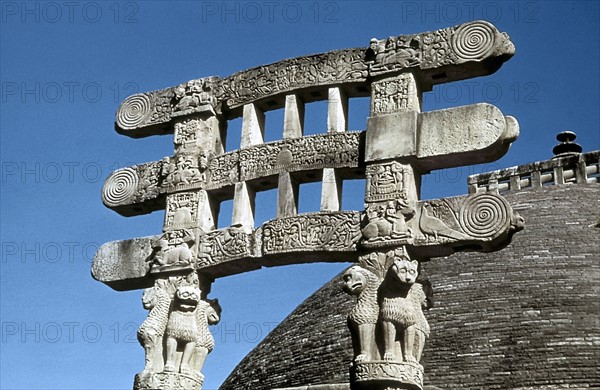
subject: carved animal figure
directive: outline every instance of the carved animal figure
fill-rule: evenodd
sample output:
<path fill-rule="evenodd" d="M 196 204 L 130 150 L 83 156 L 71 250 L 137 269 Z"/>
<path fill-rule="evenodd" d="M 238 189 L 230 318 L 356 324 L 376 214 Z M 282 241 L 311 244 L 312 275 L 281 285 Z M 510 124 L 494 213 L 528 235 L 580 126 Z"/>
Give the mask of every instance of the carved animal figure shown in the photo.
<path fill-rule="evenodd" d="M 201 371 L 207 356 L 213 349 L 215 344 L 214 339 L 209 329 L 208 325 L 215 325 L 220 321 L 222 309 L 217 299 L 212 300 L 203 300 L 199 302 L 195 313 L 198 326 L 198 331 L 193 362 L 194 372 L 201 378 L 203 378 Z"/>
<path fill-rule="evenodd" d="M 140 376 L 152 372 L 161 372 L 163 363 L 162 360 L 162 347 L 163 337 L 167 324 L 171 300 L 169 293 L 164 289 L 158 286 L 155 286 L 144 290 L 142 297 L 142 302 L 145 309 L 150 310 L 149 314 L 138 330 L 137 335 L 139 341 L 145 351 L 145 366 Z"/>
<path fill-rule="evenodd" d="M 419 226 L 422 232 L 426 234 L 434 236 L 436 241 L 440 235 L 446 237 L 456 239 L 468 239 L 468 236 L 456 230 L 449 227 L 441 220 L 429 214 L 429 209 L 430 205 L 428 203 L 424 203 L 421 210 L 421 216 L 419 222 Z"/>
<path fill-rule="evenodd" d="M 197 306 L 200 301 L 201 292 L 199 288 L 192 286 L 182 286 L 177 289 L 172 311 L 169 316 L 165 334 L 167 338 L 166 343 L 166 361 L 164 369 L 165 372 L 175 372 L 176 353 L 179 346 L 183 351 L 179 368 L 179 372 L 183 374 L 191 374 L 191 360 L 194 354 L 199 331 L 195 311 Z"/>
<path fill-rule="evenodd" d="M 403 361 L 416 364 L 420 359 L 425 339 L 429 333 L 429 327 L 422 311 L 422 306 L 426 305 L 426 297 L 420 284 L 415 284 L 417 273 L 418 264 L 416 260 L 411 261 L 406 256 L 395 259 L 393 264 L 388 271 L 380 289 L 381 300 L 380 305 L 381 309 L 380 313 L 381 317 L 383 332 L 384 360 L 397 361 Z M 396 342 L 400 340 L 400 352 Z"/>
<path fill-rule="evenodd" d="M 357 302 L 348 315 L 348 323 L 351 333 L 355 350 L 355 362 L 375 360 L 376 349 L 375 334 L 375 330 L 379 315 L 379 307 L 377 301 L 377 291 L 380 284 L 380 280 L 375 274 L 368 270 L 359 266 L 352 266 L 343 274 L 342 278 L 344 282 L 343 288 L 346 293 L 357 296 Z"/>
<path fill-rule="evenodd" d="M 170 265 L 180 263 L 190 263 L 193 257 L 188 242 L 182 242 L 176 245 L 171 245 L 166 239 L 158 239 L 154 245 L 154 248 L 156 252 L 154 257 L 155 261 L 158 265 Z"/>

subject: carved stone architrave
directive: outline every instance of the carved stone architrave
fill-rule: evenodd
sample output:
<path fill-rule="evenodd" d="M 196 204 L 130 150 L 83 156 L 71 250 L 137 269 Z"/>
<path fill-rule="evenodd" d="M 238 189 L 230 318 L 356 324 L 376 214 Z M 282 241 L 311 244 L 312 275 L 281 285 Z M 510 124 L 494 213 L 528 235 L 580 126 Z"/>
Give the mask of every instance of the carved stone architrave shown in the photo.
<path fill-rule="evenodd" d="M 331 213 L 306 214 L 276 219 L 264 224 L 262 230 L 262 250 L 264 255 L 278 254 L 299 251 L 344 251 L 354 251 L 360 237 L 360 214 L 353 212 L 329 212 Z"/>
<path fill-rule="evenodd" d="M 238 227 L 232 227 L 210 232 L 202 236 L 199 245 L 197 264 L 199 268 L 218 264 L 237 259 L 252 257 L 256 256 L 259 249 L 255 246 L 255 233 L 249 233 Z"/>
<path fill-rule="evenodd" d="M 248 180 L 277 174 L 285 171 L 289 172 L 313 169 L 334 168 L 355 167 L 359 166 L 359 153 L 360 133 L 354 132 L 334 133 L 297 138 L 250 147 L 239 151 L 240 180 Z"/>
<path fill-rule="evenodd" d="M 372 39 L 368 47 L 342 50 L 284 60 L 279 62 L 246 70 L 224 78 L 214 76 L 192 80 L 174 87 L 147 93 L 132 95 L 123 102 L 116 115 L 116 129 L 125 134 L 147 134 L 178 117 L 198 113 L 213 113 L 220 114 L 224 107 L 231 110 L 259 100 L 286 94 L 292 91 L 320 86 L 324 87 L 348 83 L 363 84 L 371 77 L 389 75 L 408 70 L 419 73 L 421 78 L 431 85 L 489 74 L 495 71 L 485 62 L 504 62 L 514 54 L 514 46 L 508 36 L 486 21 L 473 21 L 461 25 L 418 34 L 404 35 L 380 40 Z M 441 77 L 437 69 L 444 67 L 446 71 Z M 468 65 L 468 71 L 461 69 L 463 64 Z"/>

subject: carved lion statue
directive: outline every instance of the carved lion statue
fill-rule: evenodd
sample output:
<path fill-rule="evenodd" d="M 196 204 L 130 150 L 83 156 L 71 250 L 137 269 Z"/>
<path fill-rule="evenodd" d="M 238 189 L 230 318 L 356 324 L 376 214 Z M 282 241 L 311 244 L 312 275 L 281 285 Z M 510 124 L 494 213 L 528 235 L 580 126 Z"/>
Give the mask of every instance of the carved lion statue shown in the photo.
<path fill-rule="evenodd" d="M 140 376 L 153 372 L 160 372 L 163 367 L 162 354 L 163 348 L 163 337 L 167 324 L 171 302 L 171 298 L 169 293 L 164 286 L 158 283 L 154 286 L 143 291 L 142 302 L 145 309 L 150 310 L 149 315 L 139 328 L 137 335 L 139 341 L 145 351 L 145 366 Z"/>
<path fill-rule="evenodd" d="M 199 332 L 199 329 L 195 312 L 201 298 L 201 292 L 199 288 L 192 286 L 180 286 L 176 292 L 173 307 L 168 319 L 165 335 L 166 337 L 166 360 L 164 370 L 166 372 L 174 372 L 176 367 L 177 348 L 179 348 L 183 350 L 179 368 L 179 372 L 183 374 L 192 374 L 192 369 L 191 365 L 195 350 Z"/>
<path fill-rule="evenodd" d="M 377 301 L 377 293 L 380 283 L 380 279 L 372 272 L 360 266 L 352 266 L 341 276 L 344 283 L 343 288 L 346 293 L 357 296 L 357 303 L 350 312 L 348 316 L 348 323 L 351 333 L 355 350 L 355 362 L 374 360 L 377 353 L 377 348 L 375 340 L 375 330 L 379 315 L 379 307 Z"/>
<path fill-rule="evenodd" d="M 395 361 L 404 361 L 410 363 L 419 363 L 425 341 L 429 334 L 429 326 L 421 309 L 427 306 L 427 298 L 420 283 L 415 283 L 418 273 L 418 261 L 409 259 L 406 255 L 394 258 L 394 262 L 388 271 L 380 289 L 380 311 L 383 333 L 384 360 Z"/>

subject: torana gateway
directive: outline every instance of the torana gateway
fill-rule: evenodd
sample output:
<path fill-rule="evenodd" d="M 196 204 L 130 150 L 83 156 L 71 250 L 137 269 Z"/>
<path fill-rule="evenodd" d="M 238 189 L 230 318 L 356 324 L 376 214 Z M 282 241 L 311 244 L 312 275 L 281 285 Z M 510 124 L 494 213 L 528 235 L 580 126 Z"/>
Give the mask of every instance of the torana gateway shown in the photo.
<path fill-rule="evenodd" d="M 347 316 L 355 352 L 350 368 L 350 389 L 423 389 L 423 368 L 419 363 L 430 330 L 423 311 L 429 308 L 432 292 L 427 282 L 418 278 L 421 262 L 461 251 L 495 251 L 507 245 L 515 232 L 523 228 L 523 220 L 498 193 L 497 188 L 486 188 L 465 196 L 419 201 L 421 176 L 432 170 L 494 161 L 504 155 L 520 131 L 516 119 L 485 103 L 421 113 L 422 94 L 438 84 L 492 74 L 515 53 L 509 36 L 483 20 L 425 33 L 370 40 L 370 46 L 290 59 L 244 71 L 225 78 L 209 77 L 193 80 L 171 88 L 131 96 L 123 102 L 116 115 L 116 131 L 134 138 L 173 132 L 175 151 L 172 157 L 115 171 L 107 180 L 102 191 L 103 204 L 126 217 L 166 209 L 163 229 L 160 235 L 107 243 L 99 249 L 92 267 L 93 277 L 119 291 L 145 288 L 142 301 L 149 314 L 137 333 L 146 354 L 145 366 L 135 377 L 134 389 L 202 389 L 202 366 L 215 344 L 207 325 L 218 323 L 222 309 L 216 299 L 208 299 L 211 283 L 217 278 L 271 266 L 319 261 L 357 263 L 343 274 L 344 291 L 357 296 L 357 303 Z M 327 134 L 303 136 L 304 103 L 320 100 L 328 101 Z M 368 96 L 372 99 L 366 131 L 347 132 L 348 98 Z M 366 178 L 364 210 L 340 211 L 343 180 Z M 277 217 L 257 227 L 254 222 L 255 193 L 278 188 Z M 313 213 L 297 214 L 299 184 L 322 180 L 321 211 Z M 267 143 L 263 141 L 265 112 L 284 107 L 283 140 Z M 242 116 L 241 149 L 226 153 L 224 147 L 228 120 Z M 215 229 L 220 202 L 233 199 L 232 225 L 224 229 Z"/>

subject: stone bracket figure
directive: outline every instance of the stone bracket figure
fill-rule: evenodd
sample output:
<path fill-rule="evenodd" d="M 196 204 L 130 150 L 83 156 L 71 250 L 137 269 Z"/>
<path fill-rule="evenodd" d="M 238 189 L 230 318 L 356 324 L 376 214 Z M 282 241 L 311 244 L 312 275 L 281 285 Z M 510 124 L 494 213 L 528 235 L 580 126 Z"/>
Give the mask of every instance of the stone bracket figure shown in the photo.
<path fill-rule="evenodd" d="M 418 363 L 421 357 L 425 341 L 429 334 L 429 326 L 421 309 L 427 308 L 427 298 L 420 283 L 415 283 L 418 273 L 418 261 L 412 260 L 400 250 L 400 255 L 396 256 L 380 288 L 380 309 L 383 338 L 384 360 L 391 361 L 401 361 L 409 363 Z M 400 351 L 398 351 L 397 342 L 400 342 Z"/>
<path fill-rule="evenodd" d="M 357 296 L 357 302 L 348 316 L 348 323 L 351 333 L 355 350 L 355 362 L 374 360 L 377 355 L 377 351 L 375 341 L 375 332 L 379 314 L 379 307 L 377 301 L 377 292 L 381 281 L 374 273 L 360 266 L 353 266 L 344 273 L 342 277 L 344 283 L 343 288 L 346 293 Z"/>
<path fill-rule="evenodd" d="M 414 388 L 422 388 L 423 369 L 419 362 L 421 358 L 425 342 L 429 335 L 429 326 L 422 310 L 432 307 L 430 284 L 425 280 L 424 285 L 417 281 L 419 264 L 417 260 L 411 260 L 403 246 L 384 252 L 373 251 L 362 256 L 360 260 L 361 265 L 352 266 L 342 276 L 344 292 L 357 296 L 357 302 L 348 315 L 348 324 L 352 337 L 355 356 L 351 371 L 354 389 L 368 389 L 393 382 Z"/>
<path fill-rule="evenodd" d="M 142 299 L 145 308 L 150 310 L 149 315 L 138 331 L 138 339 L 144 348 L 146 356 L 146 362 L 143 371 L 136 376 L 135 389 L 160 389 L 180 388 L 200 390 L 204 377 L 201 372 L 205 359 L 214 347 L 214 340 L 208 326 L 218 324 L 221 314 L 221 308 L 217 299 L 202 299 L 202 291 L 199 286 L 198 276 L 193 272 L 189 275 L 171 276 L 156 280 L 154 287 L 145 290 Z"/>

